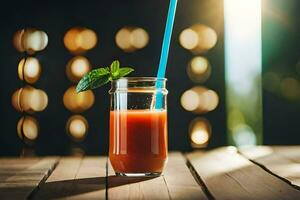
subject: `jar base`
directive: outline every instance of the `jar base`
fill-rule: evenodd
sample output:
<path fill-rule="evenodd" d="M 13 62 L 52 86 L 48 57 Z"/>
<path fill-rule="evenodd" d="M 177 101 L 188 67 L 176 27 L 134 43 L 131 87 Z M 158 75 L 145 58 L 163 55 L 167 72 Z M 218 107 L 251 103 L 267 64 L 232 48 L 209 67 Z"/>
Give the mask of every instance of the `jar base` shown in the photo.
<path fill-rule="evenodd" d="M 157 177 L 161 175 L 161 172 L 157 172 L 141 173 L 124 173 L 116 172 L 116 176 L 131 177 Z"/>

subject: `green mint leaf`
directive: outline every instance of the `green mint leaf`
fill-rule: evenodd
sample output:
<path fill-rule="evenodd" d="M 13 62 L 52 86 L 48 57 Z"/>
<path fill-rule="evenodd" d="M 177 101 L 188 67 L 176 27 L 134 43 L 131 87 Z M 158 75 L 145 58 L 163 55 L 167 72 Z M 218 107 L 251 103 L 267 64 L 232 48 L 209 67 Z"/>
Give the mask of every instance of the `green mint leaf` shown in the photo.
<path fill-rule="evenodd" d="M 79 82 L 76 88 L 76 91 L 79 92 L 85 91 L 87 90 L 96 88 L 101 86 L 109 82 L 110 74 L 109 68 L 107 67 L 105 68 L 99 68 L 91 71 L 85 75 L 84 76 Z"/>
<path fill-rule="evenodd" d="M 118 76 L 119 74 L 120 62 L 117 60 L 115 60 L 115 62 L 114 60 L 110 66 L 110 68 L 111 74 L 113 78 Z"/>
<path fill-rule="evenodd" d="M 97 88 L 111 81 L 116 80 L 127 75 L 133 71 L 134 71 L 134 69 L 129 67 L 126 67 L 120 68 L 120 62 L 116 60 L 117 61 L 113 61 L 110 67 L 100 68 L 93 70 L 85 75 L 83 77 L 79 82 L 76 88 L 77 93 L 88 90 Z"/>
<path fill-rule="evenodd" d="M 117 77 L 114 79 L 117 79 L 125 76 L 134 71 L 134 69 L 130 67 L 124 67 L 119 69 L 119 73 Z"/>

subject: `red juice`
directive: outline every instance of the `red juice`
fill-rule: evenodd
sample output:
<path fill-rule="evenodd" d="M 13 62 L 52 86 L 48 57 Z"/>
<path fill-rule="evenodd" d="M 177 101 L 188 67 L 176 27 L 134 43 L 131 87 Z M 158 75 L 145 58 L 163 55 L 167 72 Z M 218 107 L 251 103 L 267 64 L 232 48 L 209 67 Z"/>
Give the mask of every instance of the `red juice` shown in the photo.
<path fill-rule="evenodd" d="M 149 110 L 127 110 L 125 111 L 110 111 L 110 127 L 109 150 L 109 156 L 112 166 L 117 173 L 161 173 L 167 160 L 167 112 L 164 110 L 153 111 Z"/>

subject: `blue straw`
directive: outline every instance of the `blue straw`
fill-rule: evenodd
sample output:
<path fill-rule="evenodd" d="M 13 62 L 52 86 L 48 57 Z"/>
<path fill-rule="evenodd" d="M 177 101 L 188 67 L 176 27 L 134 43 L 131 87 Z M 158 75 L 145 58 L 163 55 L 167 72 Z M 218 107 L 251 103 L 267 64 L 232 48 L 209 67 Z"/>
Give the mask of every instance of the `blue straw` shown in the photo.
<path fill-rule="evenodd" d="M 162 49 L 160 59 L 159 67 L 157 75 L 157 79 L 166 77 L 165 76 L 167 62 L 168 60 L 168 56 L 170 44 L 172 33 L 173 26 L 175 17 L 176 8 L 177 4 L 177 0 L 170 0 L 170 2 L 167 19 L 164 36 L 162 45 Z M 158 92 L 156 97 L 156 101 L 155 108 L 157 109 L 161 109 L 162 107 L 162 105 L 163 97 L 161 92 Z M 159 89 L 162 87 L 162 82 L 158 81 L 156 85 L 156 88 Z"/>

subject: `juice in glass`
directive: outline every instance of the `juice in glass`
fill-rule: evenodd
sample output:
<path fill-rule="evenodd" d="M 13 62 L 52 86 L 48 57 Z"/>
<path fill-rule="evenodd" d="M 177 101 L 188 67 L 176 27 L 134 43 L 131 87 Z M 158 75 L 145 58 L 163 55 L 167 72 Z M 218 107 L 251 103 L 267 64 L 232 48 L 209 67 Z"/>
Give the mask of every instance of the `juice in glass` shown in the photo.
<path fill-rule="evenodd" d="M 141 110 L 130 110 L 126 111 L 110 111 L 110 153 L 109 155 L 112 166 L 117 173 L 127 173 L 131 174 L 136 173 L 161 173 L 165 164 L 167 157 L 167 117 L 165 109 L 161 111 Z"/>
<path fill-rule="evenodd" d="M 143 77 L 141 78 L 122 78 L 112 83 L 112 89 L 110 90 L 111 98 L 110 123 L 109 146 L 109 157 L 112 166 L 117 175 L 126 176 L 157 176 L 161 174 L 166 163 L 168 150 L 167 131 L 167 118 L 166 99 L 167 91 L 164 87 L 158 91 L 156 87 L 157 78 L 151 78 Z M 160 93 L 160 97 L 164 100 L 160 109 L 155 109 L 154 104 L 157 93 Z M 162 84 L 160 85 L 164 86 L 166 80 L 162 78 Z"/>

